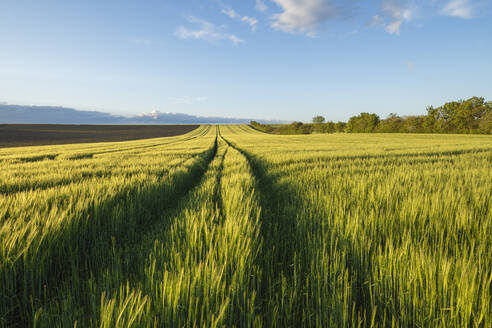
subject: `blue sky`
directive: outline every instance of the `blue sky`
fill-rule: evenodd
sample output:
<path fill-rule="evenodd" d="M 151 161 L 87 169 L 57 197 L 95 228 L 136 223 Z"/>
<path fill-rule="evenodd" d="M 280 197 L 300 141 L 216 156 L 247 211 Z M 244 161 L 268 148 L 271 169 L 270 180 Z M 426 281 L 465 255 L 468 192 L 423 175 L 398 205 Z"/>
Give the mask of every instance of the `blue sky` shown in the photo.
<path fill-rule="evenodd" d="M 477 95 L 492 101 L 492 3 L 488 0 L 380 0 L 376 1 L 302 0 L 223 0 L 197 1 L 135 0 L 77 1 L 1 0 L 0 5 L 0 101 L 17 104 L 58 105 L 130 115 L 154 110 L 198 115 L 310 121 L 311 116 L 320 114 L 331 120 L 344 120 L 363 111 L 374 112 L 385 118 L 392 111 L 404 115 L 425 113 L 426 106 Z"/>

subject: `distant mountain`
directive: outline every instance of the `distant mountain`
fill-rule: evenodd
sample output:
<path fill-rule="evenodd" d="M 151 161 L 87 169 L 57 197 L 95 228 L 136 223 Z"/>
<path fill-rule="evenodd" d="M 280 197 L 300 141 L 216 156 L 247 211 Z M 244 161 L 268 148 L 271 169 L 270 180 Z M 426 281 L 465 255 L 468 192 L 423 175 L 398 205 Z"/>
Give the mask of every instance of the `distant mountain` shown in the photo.
<path fill-rule="evenodd" d="M 126 117 L 113 115 L 106 113 L 94 111 L 81 111 L 69 108 L 44 106 L 27 106 L 4 104 L 0 104 L 0 123 L 7 124 L 124 124 Z"/>
<path fill-rule="evenodd" d="M 0 124 L 243 124 L 255 120 L 264 123 L 282 123 L 279 121 L 269 121 L 254 119 L 228 118 L 220 117 L 204 117 L 178 113 L 162 113 L 155 110 L 149 113 L 143 113 L 139 115 L 128 117 L 95 111 L 86 111 L 63 107 L 41 106 L 29 106 L 15 105 L 0 103 Z"/>
<path fill-rule="evenodd" d="M 186 114 L 178 113 L 165 113 L 159 112 L 155 110 L 149 113 L 143 113 L 139 115 L 128 118 L 128 121 L 138 124 L 198 124 L 240 124 L 249 123 L 252 119 L 231 118 L 217 117 L 207 117 L 195 116 Z"/>

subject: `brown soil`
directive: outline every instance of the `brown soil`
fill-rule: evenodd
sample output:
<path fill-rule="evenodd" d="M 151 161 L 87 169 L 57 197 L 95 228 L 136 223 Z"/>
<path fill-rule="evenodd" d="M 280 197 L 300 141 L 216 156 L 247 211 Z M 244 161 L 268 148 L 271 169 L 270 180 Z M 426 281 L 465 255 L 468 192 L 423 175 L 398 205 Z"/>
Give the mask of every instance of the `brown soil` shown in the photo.
<path fill-rule="evenodd" d="M 47 124 L 0 124 L 0 147 L 9 147 L 79 143 L 120 141 L 173 136 L 184 134 L 196 129 L 199 125 L 69 125 Z"/>

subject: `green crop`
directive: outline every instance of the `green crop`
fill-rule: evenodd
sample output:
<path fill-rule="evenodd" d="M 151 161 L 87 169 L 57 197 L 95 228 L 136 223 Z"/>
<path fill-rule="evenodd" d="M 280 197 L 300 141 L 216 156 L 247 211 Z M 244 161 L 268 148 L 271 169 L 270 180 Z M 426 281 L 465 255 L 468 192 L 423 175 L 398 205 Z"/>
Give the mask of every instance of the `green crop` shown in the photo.
<path fill-rule="evenodd" d="M 203 126 L 183 136 L 123 142 L 13 148 L 0 148 L 0 326 L 12 327 L 321 327 L 491 327 L 492 321 L 492 140 L 491 136 L 349 134 L 278 136 L 261 133 L 246 126 Z"/>

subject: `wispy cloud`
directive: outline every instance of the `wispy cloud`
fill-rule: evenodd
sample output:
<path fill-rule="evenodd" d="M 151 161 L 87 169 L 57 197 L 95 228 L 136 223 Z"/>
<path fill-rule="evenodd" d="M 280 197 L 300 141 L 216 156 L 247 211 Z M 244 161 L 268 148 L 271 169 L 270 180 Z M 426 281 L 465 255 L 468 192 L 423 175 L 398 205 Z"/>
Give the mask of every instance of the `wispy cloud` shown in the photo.
<path fill-rule="evenodd" d="M 413 8 L 411 8 L 407 1 L 399 0 L 383 0 L 382 5 L 382 10 L 385 15 L 389 16 L 390 22 L 385 26 L 385 30 L 390 34 L 400 35 L 400 28 L 403 23 L 411 20 L 413 15 Z"/>
<path fill-rule="evenodd" d="M 200 39 L 208 41 L 228 40 L 235 46 L 245 42 L 235 35 L 231 33 L 226 32 L 223 27 L 217 27 L 213 24 L 209 22 L 202 19 L 197 18 L 193 16 L 187 16 L 186 18 L 189 23 L 194 25 L 196 27 L 192 28 L 182 26 L 178 27 L 175 33 L 176 36 L 182 39 Z"/>
<path fill-rule="evenodd" d="M 257 25 L 258 21 L 256 18 L 247 16 L 242 16 L 232 9 L 228 8 L 230 9 L 224 9 L 220 12 L 226 15 L 232 19 L 238 19 L 245 23 L 249 24 L 253 31 L 256 30 Z"/>
<path fill-rule="evenodd" d="M 473 18 L 473 8 L 472 4 L 470 0 L 451 0 L 445 5 L 441 11 L 441 14 L 449 16 L 461 18 L 465 19 L 469 19 Z"/>
<path fill-rule="evenodd" d="M 262 0 L 255 0 L 255 9 L 261 12 L 265 12 L 268 8 L 264 1 Z"/>
<path fill-rule="evenodd" d="M 328 20 L 340 16 L 340 7 L 334 6 L 331 0 L 271 0 L 275 3 L 282 9 L 281 13 L 274 14 L 272 17 L 273 21 L 272 26 L 275 29 L 292 33 L 298 32 L 305 33 L 310 36 L 314 36 L 316 33 L 316 29 L 319 25 Z"/>
<path fill-rule="evenodd" d="M 368 22 L 368 26 L 373 27 L 381 26 L 384 25 L 384 21 L 382 17 L 379 15 L 374 15 L 371 19 L 369 23 Z"/>
<path fill-rule="evenodd" d="M 380 14 L 373 16 L 368 25 L 372 27 L 379 26 L 384 27 L 387 33 L 392 34 L 399 35 L 401 31 L 401 27 L 406 23 L 410 22 L 422 16 L 422 13 L 425 13 L 424 17 L 433 17 L 437 15 L 444 15 L 466 19 L 470 19 L 474 17 L 474 11 L 477 5 L 472 3 L 473 0 L 386 0 L 382 0 L 381 10 Z M 413 25 L 417 27 L 423 27 L 422 23 Z"/>

